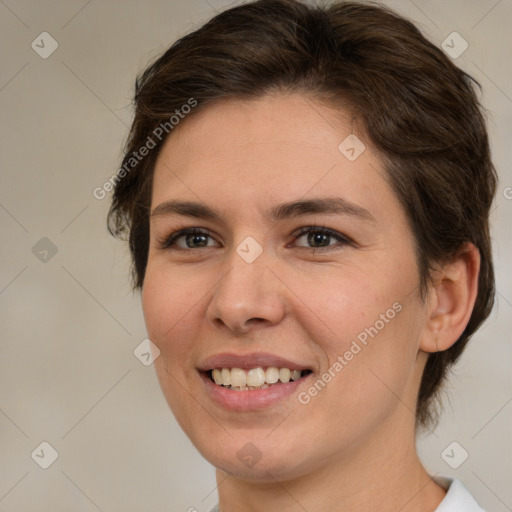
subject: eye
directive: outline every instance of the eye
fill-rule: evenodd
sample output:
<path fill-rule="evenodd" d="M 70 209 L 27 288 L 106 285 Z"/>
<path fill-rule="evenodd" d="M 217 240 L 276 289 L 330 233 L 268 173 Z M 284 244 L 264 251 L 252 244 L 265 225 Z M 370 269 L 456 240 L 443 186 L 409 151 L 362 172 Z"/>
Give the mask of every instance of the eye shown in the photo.
<path fill-rule="evenodd" d="M 159 243 L 162 249 L 168 249 L 176 247 L 176 248 L 185 250 L 189 249 L 206 248 L 216 246 L 208 244 L 208 239 L 214 240 L 213 239 L 207 230 L 196 228 L 189 228 L 174 232 Z"/>
<path fill-rule="evenodd" d="M 301 228 L 295 236 L 295 246 L 304 249 L 322 250 L 326 251 L 340 248 L 340 246 L 353 244 L 352 240 L 338 232 L 325 227 L 311 226 L 307 226 Z M 212 237 L 208 230 L 197 228 L 187 228 L 174 232 L 159 242 L 161 249 L 172 249 L 185 250 L 206 248 L 219 246 Z M 304 239 L 304 243 L 297 243 L 299 239 Z M 331 243 L 334 241 L 338 243 Z"/>
<path fill-rule="evenodd" d="M 297 244 L 298 247 L 317 249 L 325 249 L 329 250 L 338 248 L 340 246 L 353 244 L 350 239 L 338 232 L 324 227 L 308 226 L 302 228 L 296 236 L 295 240 L 305 239 L 306 244 L 312 244 L 310 245 L 305 245 Z M 338 243 L 332 244 L 332 239 L 336 239 Z"/>

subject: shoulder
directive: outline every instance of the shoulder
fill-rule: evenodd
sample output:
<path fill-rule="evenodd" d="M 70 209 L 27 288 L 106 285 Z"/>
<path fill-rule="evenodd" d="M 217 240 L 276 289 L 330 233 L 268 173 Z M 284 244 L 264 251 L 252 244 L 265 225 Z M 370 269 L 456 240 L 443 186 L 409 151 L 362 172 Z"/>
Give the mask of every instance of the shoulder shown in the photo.
<path fill-rule="evenodd" d="M 459 480 L 442 477 L 433 477 L 436 482 L 447 490 L 447 494 L 435 512 L 485 512 L 483 508 L 481 508 L 469 492 Z"/>

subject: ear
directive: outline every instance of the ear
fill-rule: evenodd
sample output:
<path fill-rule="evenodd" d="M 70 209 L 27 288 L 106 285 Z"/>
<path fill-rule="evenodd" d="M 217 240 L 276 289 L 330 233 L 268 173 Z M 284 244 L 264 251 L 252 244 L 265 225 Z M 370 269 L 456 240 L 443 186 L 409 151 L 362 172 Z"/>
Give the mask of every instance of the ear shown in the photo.
<path fill-rule="evenodd" d="M 422 351 L 430 353 L 447 350 L 456 342 L 464 330 L 471 316 L 478 291 L 478 279 L 480 267 L 480 252 L 472 243 L 466 243 L 463 247 L 451 261 L 443 265 L 434 272 L 432 285 L 430 287 L 427 302 L 427 317 L 419 347 Z"/>

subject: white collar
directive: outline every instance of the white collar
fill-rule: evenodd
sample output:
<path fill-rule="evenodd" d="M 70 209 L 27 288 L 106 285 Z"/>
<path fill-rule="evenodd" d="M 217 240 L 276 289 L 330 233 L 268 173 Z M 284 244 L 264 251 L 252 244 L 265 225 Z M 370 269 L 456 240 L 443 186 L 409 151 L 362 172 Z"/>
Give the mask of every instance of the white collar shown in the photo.
<path fill-rule="evenodd" d="M 452 479 L 444 477 L 432 477 L 436 482 L 448 491 L 445 497 L 438 507 L 434 512 L 486 512 L 478 504 L 469 492 L 458 479 Z"/>

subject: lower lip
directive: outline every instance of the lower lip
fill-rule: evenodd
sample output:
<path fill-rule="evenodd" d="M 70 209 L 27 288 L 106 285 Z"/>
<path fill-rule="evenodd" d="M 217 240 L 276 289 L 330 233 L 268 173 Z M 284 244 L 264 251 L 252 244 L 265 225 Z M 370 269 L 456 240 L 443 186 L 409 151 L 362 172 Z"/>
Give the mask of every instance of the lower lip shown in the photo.
<path fill-rule="evenodd" d="M 304 376 L 297 380 L 269 386 L 268 388 L 256 390 L 241 390 L 243 391 L 232 390 L 216 384 L 204 372 L 200 372 L 207 394 L 212 400 L 226 409 L 234 411 L 255 411 L 264 409 L 285 399 L 296 393 L 298 388 L 311 374 Z"/>

